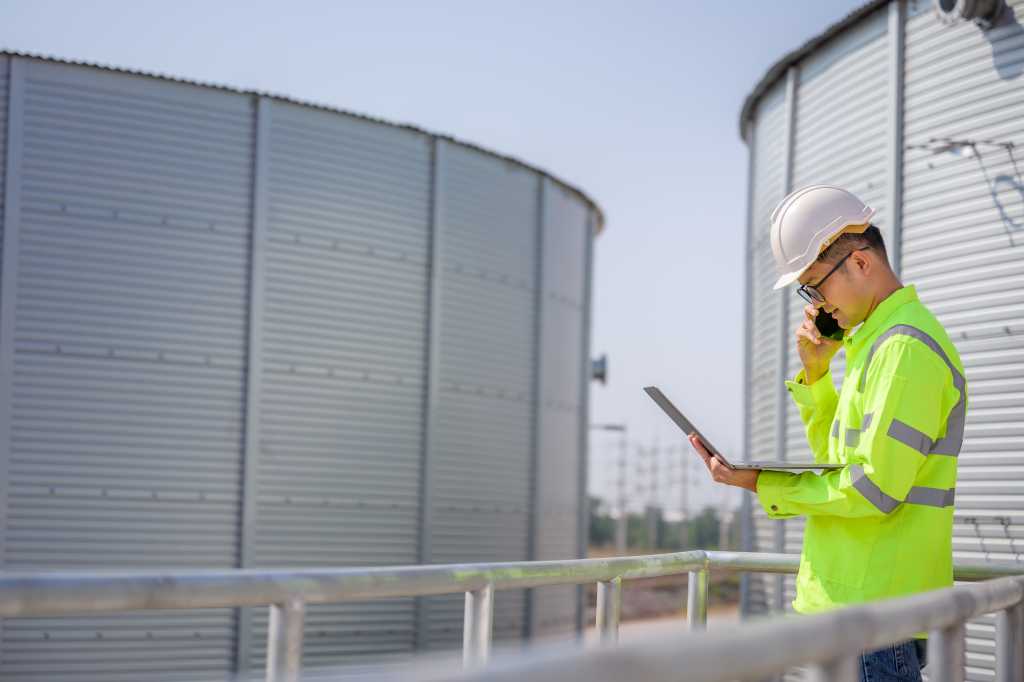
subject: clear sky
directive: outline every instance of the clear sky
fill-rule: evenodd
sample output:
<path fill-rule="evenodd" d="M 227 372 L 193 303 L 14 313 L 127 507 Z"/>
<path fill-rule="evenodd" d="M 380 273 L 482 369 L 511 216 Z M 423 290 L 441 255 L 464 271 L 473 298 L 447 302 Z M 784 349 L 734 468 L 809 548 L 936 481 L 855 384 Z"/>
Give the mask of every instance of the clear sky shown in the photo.
<path fill-rule="evenodd" d="M 220 2 L 125 0 L 70 1 L 1 0 L 0 47 L 35 52 L 283 94 L 446 133 L 528 161 L 583 189 L 603 207 L 608 223 L 596 246 L 592 351 L 610 356 L 609 384 L 592 386 L 592 421 L 629 424 L 629 440 L 639 447 L 681 445 L 678 433 L 640 389 L 657 382 L 721 449 L 741 457 L 743 370 L 743 252 L 746 209 L 747 150 L 738 136 L 737 118 L 744 98 L 775 61 L 863 3 L 857 0 L 603 2 L 513 2 L 327 2 Z M 611 494 L 618 437 L 595 432 L 592 439 L 591 487 L 600 494 Z M 699 463 L 691 451 L 662 452 L 658 473 L 667 505 L 678 507 L 680 462 Z M 690 503 L 719 502 L 722 490 L 693 467 Z M 647 492 L 632 479 L 629 492 L 640 502 Z M 645 463 L 631 444 L 631 473 Z"/>

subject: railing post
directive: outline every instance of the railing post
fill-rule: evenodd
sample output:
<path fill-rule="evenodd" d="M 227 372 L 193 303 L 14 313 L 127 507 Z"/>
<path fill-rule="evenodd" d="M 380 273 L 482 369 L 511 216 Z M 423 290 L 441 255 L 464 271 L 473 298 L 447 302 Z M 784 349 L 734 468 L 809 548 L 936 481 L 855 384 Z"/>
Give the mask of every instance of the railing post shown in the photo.
<path fill-rule="evenodd" d="M 493 622 L 493 611 L 494 587 L 493 583 L 489 583 L 484 587 L 478 590 L 465 592 L 465 598 L 463 652 L 463 668 L 470 668 L 484 664 L 488 660 L 490 653 Z"/>
<path fill-rule="evenodd" d="M 965 682 L 965 636 L 966 630 L 964 622 L 953 626 L 931 632 L 928 645 L 928 661 L 929 677 L 932 682 Z"/>
<path fill-rule="evenodd" d="M 1014 606 L 999 612 L 997 616 L 996 639 L 996 682 L 1019 682 L 1024 681 L 1024 600 Z"/>
<path fill-rule="evenodd" d="M 854 655 L 819 664 L 809 666 L 805 680 L 809 682 L 857 682 L 859 678 L 858 671 L 859 656 Z"/>
<path fill-rule="evenodd" d="M 596 625 L 602 644 L 615 644 L 618 640 L 618 633 L 621 609 L 621 577 L 617 577 L 609 581 L 597 582 L 597 589 Z"/>
<path fill-rule="evenodd" d="M 270 605 L 266 675 L 267 682 L 298 682 L 300 677 L 305 606 L 304 602 L 298 599 L 292 599 L 282 604 Z"/>
<path fill-rule="evenodd" d="M 688 578 L 687 618 L 690 631 L 706 629 L 708 601 L 708 568 L 697 571 L 690 571 Z"/>

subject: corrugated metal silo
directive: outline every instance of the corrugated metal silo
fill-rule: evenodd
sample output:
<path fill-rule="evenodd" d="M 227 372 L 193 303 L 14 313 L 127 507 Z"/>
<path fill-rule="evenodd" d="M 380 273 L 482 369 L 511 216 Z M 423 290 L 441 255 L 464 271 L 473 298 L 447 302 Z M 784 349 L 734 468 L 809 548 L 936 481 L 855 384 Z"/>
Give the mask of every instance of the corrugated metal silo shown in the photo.
<path fill-rule="evenodd" d="M 776 277 L 766 230 L 748 235 L 751 250 L 752 284 L 750 314 L 752 339 L 756 339 L 757 352 L 752 354 L 749 382 L 750 458 L 776 459 L 780 456 L 776 434 L 783 392 L 779 387 L 780 373 L 779 365 L 783 348 L 782 301 L 780 293 L 771 289 Z M 752 212 L 754 225 L 762 224 L 768 220 L 777 198 L 784 193 L 783 161 L 787 133 L 785 84 L 778 84 L 758 104 L 758 117 L 752 140 L 753 169 Z M 781 551 L 776 538 L 777 530 L 764 519 L 757 523 L 754 547 L 758 551 Z M 751 576 L 752 598 L 763 604 L 775 603 L 776 581 Z M 764 516 L 758 509 L 759 518 Z"/>
<path fill-rule="evenodd" d="M 802 302 L 787 289 L 788 305 L 767 292 L 773 268 L 767 237 L 769 210 L 791 189 L 814 183 L 833 183 L 851 189 L 879 211 L 876 217 L 904 282 L 916 284 L 921 297 L 949 331 L 967 369 L 971 400 L 966 439 L 960 458 L 954 534 L 955 557 L 1024 563 L 1020 539 L 1024 535 L 1024 403 L 1020 400 L 1024 361 L 1023 260 L 1015 249 L 1024 238 L 1024 179 L 1015 150 L 1024 144 L 1024 1 L 1010 2 L 1000 22 L 986 31 L 968 20 L 949 26 L 926 0 L 871 1 L 772 67 L 745 103 L 741 124 L 751 153 L 752 202 L 749 241 L 754 274 L 748 294 L 749 313 L 754 321 L 748 340 L 749 362 L 754 369 L 748 380 L 748 451 L 753 456 L 809 457 L 800 417 L 786 396 L 783 419 L 777 413 L 781 377 L 792 377 L 800 368 L 792 337 L 801 317 Z M 993 679 L 993 619 L 986 617 L 968 628 L 969 680 Z M 769 522 L 752 502 L 755 548 L 800 552 L 803 521 L 786 520 L 783 542 L 777 542 L 779 523 Z M 750 609 L 756 611 L 775 606 L 775 578 L 751 579 Z M 976 154 L 941 154 L 942 138 L 978 142 Z M 788 311 L 782 328 L 759 324 L 781 308 Z M 781 359 L 766 334 L 777 334 L 787 350 Z M 833 380 L 842 381 L 842 354 L 833 361 Z M 792 578 L 786 578 L 784 606 L 794 597 Z M 767 604 L 758 603 L 759 586 L 768 588 Z M 792 133 L 786 130 L 786 107 L 792 111 Z M 774 371 L 756 369 L 770 359 Z"/>
<path fill-rule="evenodd" d="M 949 27 L 936 22 L 927 3 L 911 4 L 906 26 L 906 95 L 904 103 L 906 150 L 902 242 L 902 274 L 908 281 L 918 282 L 922 300 L 939 317 L 959 351 L 966 370 L 971 401 L 958 475 L 953 551 L 959 558 L 1024 564 L 1024 251 L 1024 157 L 1024 2 L 1011 3 L 1017 21 L 983 32 L 969 22 Z M 994 617 L 986 617 L 968 625 L 969 680 L 993 679 Z M 1016 144 L 1016 149 L 981 144 L 973 156 L 941 154 L 913 147 L 946 137 Z"/>
<path fill-rule="evenodd" d="M 591 243 L 602 222 L 598 207 L 578 190 L 520 162 L 419 130 L 265 95 L 4 52 L 0 58 L 0 194 L 3 235 L 0 293 L 0 507 L 0 564 L 7 570 L 354 566 L 573 557 L 582 552 Z M 214 679 L 263 667 L 266 612 L 246 609 L 4 621 L 0 680 Z M 308 665 L 378 660 L 456 642 L 462 634 L 458 599 L 395 600 L 310 608 L 304 657 Z M 575 629 L 582 607 L 573 589 L 546 594 L 504 593 L 497 598 L 496 634 L 508 638 Z"/>

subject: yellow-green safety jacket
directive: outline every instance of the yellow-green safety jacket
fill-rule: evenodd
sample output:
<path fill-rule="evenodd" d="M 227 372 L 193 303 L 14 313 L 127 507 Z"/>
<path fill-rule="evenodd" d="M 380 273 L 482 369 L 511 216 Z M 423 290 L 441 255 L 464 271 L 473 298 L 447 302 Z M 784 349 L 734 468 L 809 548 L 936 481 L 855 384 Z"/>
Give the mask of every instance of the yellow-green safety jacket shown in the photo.
<path fill-rule="evenodd" d="M 854 334 L 844 339 L 846 369 L 840 392 L 836 393 L 830 372 L 808 386 L 802 370 L 786 385 L 797 405 L 815 461 L 846 465 L 823 473 L 762 471 L 757 482 L 757 497 L 770 518 L 807 517 L 793 609 L 800 613 L 813 613 L 848 605 L 951 586 L 953 508 L 958 456 L 962 445 L 967 407 L 966 379 L 959 355 L 939 322 L 920 301 L 912 284 L 896 291 L 881 302 Z"/>

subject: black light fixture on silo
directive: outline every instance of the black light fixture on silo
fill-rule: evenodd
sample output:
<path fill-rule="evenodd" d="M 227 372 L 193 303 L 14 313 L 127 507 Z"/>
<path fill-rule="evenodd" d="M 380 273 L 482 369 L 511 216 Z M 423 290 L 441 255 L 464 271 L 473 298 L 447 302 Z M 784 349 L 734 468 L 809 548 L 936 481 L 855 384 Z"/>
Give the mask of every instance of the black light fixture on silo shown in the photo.
<path fill-rule="evenodd" d="M 1006 9 L 1006 0 L 934 0 L 934 8 L 939 19 L 946 24 L 955 24 L 969 19 L 984 30 L 991 28 L 1001 17 Z"/>

